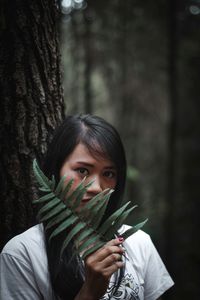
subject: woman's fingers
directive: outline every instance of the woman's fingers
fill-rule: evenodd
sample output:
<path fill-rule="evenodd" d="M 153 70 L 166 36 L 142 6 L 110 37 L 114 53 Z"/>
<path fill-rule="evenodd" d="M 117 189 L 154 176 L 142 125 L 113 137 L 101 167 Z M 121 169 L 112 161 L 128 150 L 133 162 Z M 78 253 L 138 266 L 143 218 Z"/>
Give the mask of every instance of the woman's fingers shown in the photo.
<path fill-rule="evenodd" d="M 110 240 L 108 243 L 107 242 L 105 246 L 109 246 L 120 245 L 123 243 L 124 239 L 121 237 L 119 237 L 115 239 Z"/>
<path fill-rule="evenodd" d="M 110 241 L 103 247 L 98 250 L 92 254 L 86 257 L 85 262 L 86 274 L 86 278 L 84 286 L 94 291 L 95 286 L 101 287 L 101 291 L 100 295 L 104 294 L 108 286 L 110 278 L 118 269 L 123 267 L 124 264 L 121 258 L 125 250 L 122 246 L 122 240 L 116 239 Z"/>
<path fill-rule="evenodd" d="M 122 242 L 123 241 L 118 238 L 110 241 L 105 245 L 97 251 L 94 254 L 94 259 L 97 259 L 98 261 L 102 261 L 109 256 L 113 257 L 113 260 L 115 256 L 112 254 L 117 254 L 122 255 L 124 252 L 124 248 L 121 246 Z M 91 257 L 92 259 L 92 256 Z"/>
<path fill-rule="evenodd" d="M 117 250 L 120 252 L 117 252 L 117 251 L 110 254 L 105 257 L 100 263 L 102 269 L 105 269 L 110 267 L 114 265 L 118 268 L 121 268 L 124 264 L 122 260 L 122 256 L 124 252 L 124 249 L 120 247 L 117 248 L 121 248 Z"/>
<path fill-rule="evenodd" d="M 99 262 L 94 260 L 95 261 L 87 261 L 86 266 L 86 270 L 90 272 L 89 273 L 93 274 L 93 276 L 97 276 L 97 279 L 100 275 L 101 277 L 107 280 L 110 276 L 120 268 L 124 267 L 124 263 L 121 259 L 121 255 L 114 253 L 105 258 L 103 261 Z"/>
<path fill-rule="evenodd" d="M 112 254 L 106 257 L 102 262 L 102 264 L 103 262 L 105 266 L 108 266 L 116 262 L 121 261 L 122 261 L 122 254 L 116 253 L 112 253 Z"/>
<path fill-rule="evenodd" d="M 104 268 L 104 276 L 107 276 L 108 278 L 115 272 L 119 269 L 123 267 L 124 265 L 125 264 L 121 261 L 116 261 L 114 262 L 108 266 L 109 267 Z"/>
<path fill-rule="evenodd" d="M 121 258 L 124 253 L 124 249 L 121 245 L 122 243 L 119 239 L 115 239 L 110 241 L 103 247 L 86 258 L 85 263 L 90 267 L 94 265 L 95 265 L 101 268 L 102 269 L 104 269 L 111 266 L 111 265 L 116 264 L 117 268 L 122 267 L 123 265 Z M 116 263 L 119 262 L 120 262 L 120 264 Z"/>

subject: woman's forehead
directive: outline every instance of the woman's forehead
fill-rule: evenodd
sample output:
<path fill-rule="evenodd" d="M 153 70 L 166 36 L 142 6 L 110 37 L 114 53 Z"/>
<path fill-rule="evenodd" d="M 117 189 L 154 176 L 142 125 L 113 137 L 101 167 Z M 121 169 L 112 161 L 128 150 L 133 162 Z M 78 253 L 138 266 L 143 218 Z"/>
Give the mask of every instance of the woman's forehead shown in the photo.
<path fill-rule="evenodd" d="M 107 148 L 106 150 L 104 146 L 97 141 L 94 141 L 94 140 L 90 143 L 84 144 L 83 142 L 84 146 L 88 149 L 87 150 L 90 154 L 92 156 L 95 158 L 100 159 L 108 160 L 113 161 L 112 156 L 111 158 L 107 150 Z"/>
<path fill-rule="evenodd" d="M 79 142 L 74 149 L 67 159 L 67 160 L 72 159 L 78 159 L 89 158 L 99 160 L 106 160 L 114 165 L 114 163 L 113 161 L 108 154 L 98 143 L 94 143 L 94 142 L 90 144 L 81 142 Z"/>

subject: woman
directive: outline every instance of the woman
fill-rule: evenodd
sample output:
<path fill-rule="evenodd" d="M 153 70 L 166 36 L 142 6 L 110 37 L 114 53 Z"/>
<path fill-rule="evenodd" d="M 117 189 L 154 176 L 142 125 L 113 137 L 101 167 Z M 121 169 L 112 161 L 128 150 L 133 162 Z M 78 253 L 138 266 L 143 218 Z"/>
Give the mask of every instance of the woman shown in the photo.
<path fill-rule="evenodd" d="M 83 263 L 80 256 L 73 256 L 73 243 L 69 244 L 60 260 L 59 252 L 63 238 L 63 233 L 48 243 L 49 231 L 44 232 L 43 224 L 39 224 L 12 239 L 4 248 L 1 255 L 1 264 L 0 295 L 2 300 L 19 299 L 35 300 L 44 299 L 49 300 L 58 299 L 73 300 L 142 299 L 151 300 L 158 299 L 173 283 L 149 236 L 141 230 L 131 236 L 125 241 L 119 236 L 127 227 L 124 225 L 120 230 L 118 238 L 114 238 L 103 247 L 88 256 Z M 51 177 L 54 173 L 57 183 L 62 175 L 75 179 L 71 190 L 72 192 L 85 176 L 87 182 L 94 181 L 88 189 L 80 205 L 82 206 L 98 193 L 108 188 L 114 189 L 104 216 L 105 220 L 119 206 L 124 192 L 126 173 L 126 162 L 123 145 L 117 132 L 111 125 L 99 117 L 88 115 L 68 116 L 56 131 L 41 167 L 46 176 Z"/>

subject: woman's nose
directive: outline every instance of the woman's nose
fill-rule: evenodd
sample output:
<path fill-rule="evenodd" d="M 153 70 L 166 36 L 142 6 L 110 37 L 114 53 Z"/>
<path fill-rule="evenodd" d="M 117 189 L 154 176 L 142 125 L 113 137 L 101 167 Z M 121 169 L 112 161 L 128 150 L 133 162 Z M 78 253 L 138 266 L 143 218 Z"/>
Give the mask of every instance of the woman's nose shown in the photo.
<path fill-rule="evenodd" d="M 88 194 L 89 193 L 97 194 L 103 191 L 103 189 L 100 178 L 96 177 L 94 179 L 93 177 L 91 184 L 87 190 Z"/>

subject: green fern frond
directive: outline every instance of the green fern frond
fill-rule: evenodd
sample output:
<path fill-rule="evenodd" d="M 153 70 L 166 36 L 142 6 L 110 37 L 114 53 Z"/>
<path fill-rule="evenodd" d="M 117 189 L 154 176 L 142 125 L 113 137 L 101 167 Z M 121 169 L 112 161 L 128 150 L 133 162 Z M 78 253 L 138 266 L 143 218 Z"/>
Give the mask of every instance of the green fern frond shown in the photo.
<path fill-rule="evenodd" d="M 55 179 L 53 175 L 51 180 L 45 176 L 39 167 L 35 159 L 33 162 L 33 170 L 36 178 L 39 184 L 39 189 L 46 194 L 34 202 L 35 204 L 39 204 L 40 208 L 37 216 L 40 222 L 45 222 L 45 230 L 53 228 L 49 239 L 49 243 L 56 236 L 67 229 L 67 234 L 63 241 L 60 255 L 62 256 L 63 252 L 70 242 L 70 241 L 74 240 L 77 248 L 77 253 L 82 253 L 84 258 L 104 245 L 115 236 L 127 217 L 136 206 L 129 208 L 130 202 L 127 203 L 116 211 L 101 225 L 101 221 L 113 190 L 109 189 L 105 190 L 94 197 L 82 207 L 80 208 L 81 201 L 88 188 L 92 183 L 85 184 L 85 178 L 71 193 L 71 188 L 73 183 L 73 179 L 69 179 L 66 184 L 66 176 L 63 176 L 60 180 L 57 186 L 55 186 Z M 125 231 L 122 235 L 125 240 L 128 237 L 143 226 L 147 220 L 144 221 Z"/>

